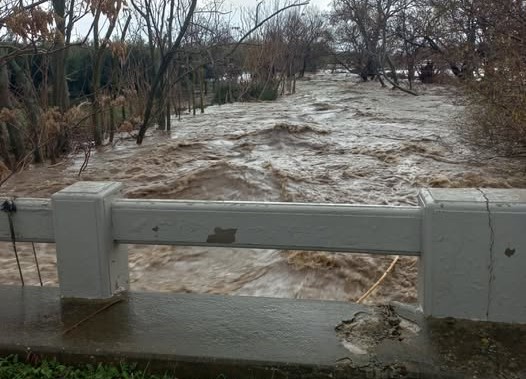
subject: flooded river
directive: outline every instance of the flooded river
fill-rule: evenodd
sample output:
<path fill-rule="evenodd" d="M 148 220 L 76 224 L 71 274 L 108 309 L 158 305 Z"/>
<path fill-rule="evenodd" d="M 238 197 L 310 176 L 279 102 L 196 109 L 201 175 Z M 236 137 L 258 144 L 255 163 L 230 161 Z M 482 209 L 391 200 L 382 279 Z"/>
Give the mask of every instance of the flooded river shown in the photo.
<path fill-rule="evenodd" d="M 239 103 L 207 108 L 205 114 L 174 120 L 172 135 L 155 132 L 139 148 L 130 140 L 119 141 L 115 147 L 106 147 L 92 156 L 81 180 L 113 180 L 124 182 L 126 197 L 135 198 L 320 202 L 362 204 L 417 205 L 419 187 L 526 187 L 525 163 L 467 149 L 460 141 L 455 126 L 461 108 L 452 90 L 440 86 L 418 87 L 419 97 L 379 87 L 379 83 L 361 83 L 352 75 L 323 72 L 298 83 L 296 94 L 283 97 L 274 102 Z M 130 246 L 131 286 L 133 290 L 187 292 L 344 300 L 356 300 L 378 279 L 390 264 L 394 257 L 267 250 L 235 250 L 223 248 L 191 248 L 164 246 Z M 45 197 L 80 179 L 77 175 L 83 159 L 73 157 L 61 165 L 33 167 L 15 176 L 0 189 L 3 195 Z M 415 301 L 417 271 L 415 258 L 402 258 L 368 302 L 383 302 L 388 300 Z M 40 244 L 36 246 L 45 285 L 57 285 L 53 245 Z M 2 244 L 0 254 L 0 283 L 19 283 L 16 262 L 8 244 Z M 22 264 L 27 282 L 37 284 L 30 244 L 20 244 Z"/>

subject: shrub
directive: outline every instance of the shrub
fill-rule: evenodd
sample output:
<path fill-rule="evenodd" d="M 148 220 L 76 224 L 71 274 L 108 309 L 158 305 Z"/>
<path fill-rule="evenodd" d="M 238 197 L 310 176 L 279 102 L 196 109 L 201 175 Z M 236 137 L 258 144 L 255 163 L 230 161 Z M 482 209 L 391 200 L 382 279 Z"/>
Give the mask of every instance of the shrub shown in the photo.
<path fill-rule="evenodd" d="M 466 78 L 465 82 L 467 103 L 466 104 L 466 117 L 463 129 L 470 141 L 495 149 L 503 154 L 510 155 L 522 154 L 526 153 L 526 41 L 523 36 L 526 35 L 526 23 L 523 18 L 517 16 L 520 9 L 516 8 L 518 3 L 510 0 L 499 0 L 499 8 L 494 8 L 485 3 L 489 7 L 486 11 L 485 43 L 480 45 L 478 49 L 481 63 L 480 67 L 474 74 L 474 78 Z"/>
<path fill-rule="evenodd" d="M 278 97 L 278 90 L 277 86 L 274 82 L 270 82 L 266 85 L 260 82 L 250 82 L 252 83 L 242 85 L 237 83 L 220 82 L 216 84 L 213 103 L 216 104 L 224 104 L 228 102 L 241 101 L 255 101 L 259 100 L 266 101 L 275 101 Z"/>
<path fill-rule="evenodd" d="M 22 362 L 15 356 L 4 358 L 0 358 L 0 379 L 10 379 L 14 378 L 21 379 L 53 379 L 57 378 L 66 379 L 120 379 L 131 378 L 154 379 L 169 379 L 166 375 L 161 377 L 148 374 L 142 371 L 136 370 L 131 366 L 122 364 L 118 366 L 98 364 L 99 365 L 86 365 L 77 367 L 61 364 L 53 360 L 43 360 L 30 364 Z"/>

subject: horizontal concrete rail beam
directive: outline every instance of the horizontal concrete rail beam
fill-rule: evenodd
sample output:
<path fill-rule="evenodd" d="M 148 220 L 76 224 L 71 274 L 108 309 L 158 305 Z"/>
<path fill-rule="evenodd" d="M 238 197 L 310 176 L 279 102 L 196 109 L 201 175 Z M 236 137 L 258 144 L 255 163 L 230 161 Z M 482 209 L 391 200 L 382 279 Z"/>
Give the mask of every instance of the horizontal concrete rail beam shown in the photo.
<path fill-rule="evenodd" d="M 25 198 L 25 199 L 15 199 L 16 208 L 16 212 L 12 213 L 12 218 L 16 241 L 25 242 L 36 242 L 51 243 L 55 241 L 55 237 L 53 225 L 53 214 L 50 199 L 37 199 Z M 8 214 L 4 212 L 0 212 L 0 241 L 10 241 L 12 240 L 9 222 Z M 6 199 L 0 199 L 2 204 Z"/>
<path fill-rule="evenodd" d="M 228 202 L 116 199 L 112 205 L 114 239 L 120 243 L 181 245 L 188 246 L 226 246 L 240 248 L 259 248 L 296 249 L 320 251 L 398 253 L 408 255 L 419 255 L 421 250 L 421 240 L 420 236 L 422 212 L 418 207 L 361 206 L 343 205 L 239 202 Z"/>
<path fill-rule="evenodd" d="M 227 246 L 239 248 L 269 248 L 356 252 L 402 253 L 408 255 L 420 255 L 421 208 L 415 207 L 359 206 L 345 205 L 236 202 L 185 201 L 161 200 L 135 200 L 119 199 L 112 202 L 113 226 L 113 237 L 116 242 L 139 244 L 159 244 L 197 246 Z M 16 240 L 20 242 L 38 242 L 51 243 L 55 241 L 52 206 L 49 199 L 20 199 L 15 200 L 17 211 L 12 214 Z M 11 241 L 11 233 L 7 214 L 3 212 L 0 216 L 0 241 Z"/>

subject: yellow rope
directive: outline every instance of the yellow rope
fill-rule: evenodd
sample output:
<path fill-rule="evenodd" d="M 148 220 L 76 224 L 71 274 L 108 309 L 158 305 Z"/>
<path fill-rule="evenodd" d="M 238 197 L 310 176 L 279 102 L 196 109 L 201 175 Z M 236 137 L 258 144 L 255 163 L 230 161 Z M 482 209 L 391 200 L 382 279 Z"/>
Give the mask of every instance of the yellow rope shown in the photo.
<path fill-rule="evenodd" d="M 399 256 L 396 256 L 389 267 L 388 268 L 383 274 L 377 282 L 366 292 L 358 299 L 356 303 L 362 303 L 383 281 L 387 276 L 394 268 L 396 264 L 400 258 Z"/>

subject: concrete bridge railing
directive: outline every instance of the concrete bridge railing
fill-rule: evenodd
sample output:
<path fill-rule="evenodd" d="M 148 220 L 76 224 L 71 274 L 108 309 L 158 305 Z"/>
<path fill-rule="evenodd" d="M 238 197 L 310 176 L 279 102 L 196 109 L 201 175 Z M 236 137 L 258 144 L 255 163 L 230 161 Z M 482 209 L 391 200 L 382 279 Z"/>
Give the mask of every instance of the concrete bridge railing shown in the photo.
<path fill-rule="evenodd" d="M 425 189 L 420 192 L 420 207 L 401 207 L 356 205 L 152 200 L 120 199 L 121 184 L 110 182 L 79 182 L 53 195 L 51 199 L 15 199 L 16 212 L 0 217 L 0 240 L 11 241 L 14 235 L 16 241 L 56 242 L 60 294 L 66 298 L 100 299 L 109 297 L 128 289 L 128 260 L 126 244 L 161 244 L 191 246 L 214 246 L 240 248 L 262 248 L 406 255 L 419 256 L 419 301 L 426 316 L 446 317 L 514 323 L 526 323 L 526 297 L 522 294 L 526 281 L 526 190 L 476 189 Z"/>

